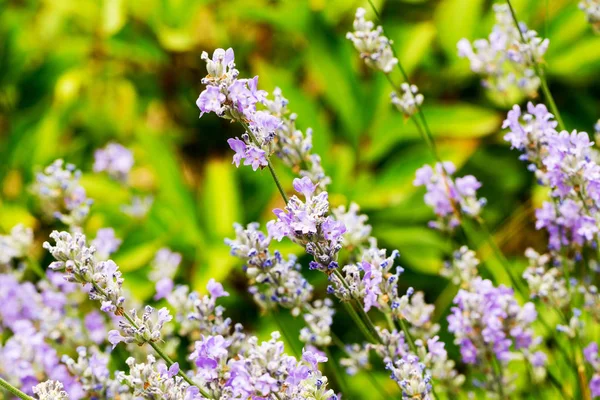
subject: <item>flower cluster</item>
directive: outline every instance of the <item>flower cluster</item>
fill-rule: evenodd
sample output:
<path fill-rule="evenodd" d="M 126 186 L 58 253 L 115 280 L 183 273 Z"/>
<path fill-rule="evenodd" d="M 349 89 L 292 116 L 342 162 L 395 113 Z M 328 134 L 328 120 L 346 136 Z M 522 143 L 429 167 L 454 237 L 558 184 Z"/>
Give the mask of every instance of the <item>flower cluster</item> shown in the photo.
<path fill-rule="evenodd" d="M 331 326 L 333 322 L 333 315 L 336 313 L 333 307 L 333 303 L 328 297 L 327 299 L 314 301 L 312 305 L 307 305 L 307 309 L 304 315 L 304 321 L 306 322 L 306 326 L 300 330 L 300 340 L 308 345 L 311 345 L 322 348 L 322 347 L 331 345 Z"/>
<path fill-rule="evenodd" d="M 394 362 L 387 363 L 386 368 L 391 371 L 391 378 L 397 382 L 402 391 L 403 398 L 407 398 L 427 400 L 431 399 L 430 394 L 432 390 L 431 377 L 424 364 L 420 362 L 418 357 L 412 354 L 408 354 Z"/>
<path fill-rule="evenodd" d="M 96 251 L 94 247 L 88 247 L 85 235 L 78 233 L 71 234 L 67 232 L 54 231 L 49 235 L 55 242 L 55 246 L 45 241 L 43 245 L 56 260 L 49 266 L 54 271 L 64 271 L 64 276 L 67 281 L 88 285 L 90 299 L 101 301 L 101 310 L 119 315 L 123 313 L 123 304 L 125 300 L 122 289 L 123 279 L 117 265 L 111 260 L 97 262 L 94 256 Z"/>
<path fill-rule="evenodd" d="M 272 309 L 277 305 L 291 309 L 293 315 L 299 315 L 302 309 L 311 299 L 313 288 L 304 278 L 300 272 L 300 267 L 294 255 L 290 255 L 286 261 L 277 250 L 272 255 L 269 250 L 271 238 L 260 231 L 258 223 L 251 223 L 245 228 L 238 224 L 235 225 L 236 239 L 226 239 L 227 244 L 231 247 L 231 254 L 241 259 L 246 263 L 244 270 L 250 281 L 249 291 L 253 294 L 255 300 L 263 309 Z"/>
<path fill-rule="evenodd" d="M 371 225 L 367 224 L 368 217 L 364 214 L 359 214 L 360 208 L 356 203 L 351 203 L 347 210 L 344 204 L 332 210 L 332 212 L 336 220 L 344 224 L 346 230 L 342 237 L 342 244 L 344 248 L 351 251 L 357 249 L 361 250 L 364 246 L 369 244 L 371 239 L 371 233 L 372 229 Z"/>
<path fill-rule="evenodd" d="M 597 0 L 583 0 L 579 2 L 579 7 L 586 15 L 587 21 L 593 26 L 595 30 L 600 30 L 600 2 Z"/>
<path fill-rule="evenodd" d="M 390 94 L 392 104 L 401 112 L 406 116 L 404 117 L 409 117 L 416 113 L 423 102 L 424 98 L 422 94 L 418 92 L 417 86 L 413 84 L 402 83 L 400 87 L 401 91 L 401 96 L 395 91 Z"/>
<path fill-rule="evenodd" d="M 78 183 L 81 176 L 81 171 L 75 169 L 75 166 L 71 164 L 64 164 L 63 160 L 55 160 L 50 166 L 45 168 L 43 172 L 36 175 L 36 181 L 32 189 L 39 202 L 40 208 L 46 217 L 55 218 L 67 225 L 78 227 L 84 222 L 88 215 L 92 201 L 86 197 L 86 190 Z"/>
<path fill-rule="evenodd" d="M 94 155 L 95 159 L 93 168 L 94 172 L 99 172 L 106 171 L 108 175 L 115 179 L 123 182 L 127 181 L 129 173 L 134 164 L 134 160 L 132 152 L 125 147 L 117 143 L 108 143 L 105 148 L 96 150 Z"/>
<path fill-rule="evenodd" d="M 529 260 L 529 266 L 522 275 L 529 287 L 532 298 L 538 298 L 552 307 L 563 311 L 570 303 L 572 294 L 567 287 L 567 283 L 560 269 L 555 268 L 551 268 L 552 257 L 548 254 L 541 255 L 534 250 L 530 248 L 526 250 L 525 254 Z"/>
<path fill-rule="evenodd" d="M 234 53 L 232 48 L 226 50 L 216 49 L 211 60 L 204 51 L 201 58 L 206 61 L 208 74 L 202 81 L 206 88 L 200 95 L 196 103 L 201 112 L 200 116 L 206 113 L 213 112 L 221 117 L 242 123 L 248 130 L 242 135 L 242 139 L 236 138 L 229 139 L 228 143 L 234 152 L 233 161 L 237 167 L 243 161 L 245 165 L 250 165 L 255 170 L 266 167 L 268 163 L 267 158 L 274 150 L 276 134 L 282 123 L 280 119 L 265 110 L 257 110 L 257 104 L 263 104 L 268 93 L 258 89 L 258 77 L 251 79 L 238 79 L 239 71 L 235 68 Z"/>
<path fill-rule="evenodd" d="M 91 241 L 91 245 L 96 249 L 95 258 L 100 261 L 108 260 L 111 254 L 118 250 L 122 242 L 123 241 L 116 237 L 114 229 L 110 228 L 100 228 L 96 233 L 96 237 Z"/>
<path fill-rule="evenodd" d="M 487 88 L 503 93 L 512 88 L 518 88 L 524 95 L 535 96 L 541 82 L 535 72 L 534 65 L 541 63 L 549 45 L 549 40 L 540 38 L 534 30 L 529 30 L 524 23 L 519 23 L 519 30 L 515 25 L 507 4 L 494 4 L 494 10 L 496 17 L 496 23 L 487 39 L 479 39 L 471 43 L 466 39 L 461 39 L 457 44 L 459 56 L 468 58 L 472 71 L 483 77 L 482 84 Z"/>
<path fill-rule="evenodd" d="M 485 360 L 492 356 L 503 365 L 515 358 L 514 350 L 522 352 L 534 367 L 540 367 L 545 361 L 544 353 L 533 352 L 533 348 L 538 344 L 540 338 L 535 338 L 531 326 L 532 322 L 536 320 L 537 314 L 535 307 L 532 303 L 527 303 L 521 307 L 515 300 L 513 290 L 502 286 L 495 287 L 491 281 L 476 277 L 467 289 L 460 289 L 454 300 L 455 307 L 451 308 L 451 313 L 448 317 L 448 330 L 455 335 L 455 343 L 460 346 L 462 360 L 468 364 L 475 364 L 486 365 Z M 485 373 L 493 373 L 484 369 Z"/>
<path fill-rule="evenodd" d="M 306 248 L 307 253 L 311 254 L 314 258 L 309 267 L 330 273 L 332 269 L 337 268 L 336 255 L 341 249 L 341 241 L 346 229 L 343 223 L 334 219 L 328 215 L 329 210 L 328 193 L 324 192 L 315 195 L 316 186 L 309 178 L 305 177 L 300 179 L 294 179 L 294 189 L 305 197 L 304 203 L 295 195 L 291 197 L 285 209 L 275 209 L 274 213 L 278 219 L 274 221 L 270 221 L 267 225 L 269 236 L 277 240 L 287 237 Z"/>
<path fill-rule="evenodd" d="M 126 321 L 119 321 L 120 330 L 112 330 L 108 332 L 108 341 L 115 347 L 119 342 L 130 343 L 134 343 L 141 345 L 147 343 L 158 342 L 161 338 L 161 329 L 165 323 L 171 321 L 173 317 L 170 314 L 167 308 L 161 308 L 158 312 L 156 318 L 150 318 L 153 316 L 155 309 L 147 305 L 141 318 L 137 316 L 137 311 L 134 309 L 130 311 L 131 317 Z"/>
<path fill-rule="evenodd" d="M 369 311 L 372 307 L 390 309 L 395 307 L 394 301 L 397 297 L 397 285 L 400 274 L 404 271 L 401 267 L 397 267 L 393 273 L 394 260 L 400 255 L 397 250 L 393 251 L 389 257 L 385 249 L 378 249 L 374 240 L 372 246 L 363 253 L 361 262 L 354 264 L 348 264 L 343 267 L 344 281 L 336 276 L 330 277 L 331 284 L 328 288 L 328 292 L 333 294 L 342 300 L 361 299 L 365 311 Z"/>
<path fill-rule="evenodd" d="M 63 384 L 57 381 L 48 380 L 37 385 L 33 387 L 33 393 L 37 395 L 39 400 L 64 400 L 69 399 L 69 394 L 64 390 Z"/>
<path fill-rule="evenodd" d="M 578 254 L 585 243 L 597 247 L 597 236 L 599 232 L 597 217 L 598 205 L 600 201 L 600 167 L 594 160 L 591 148 L 593 144 L 585 132 L 557 132 L 553 114 L 549 113 L 544 105 L 535 106 L 529 102 L 526 114 L 516 104 L 508 115 L 502 126 L 510 130 L 504 137 L 513 147 L 523 151 L 522 160 L 529 163 L 529 169 L 535 172 L 539 182 L 550 187 L 553 201 L 547 201 L 536 211 L 537 229 L 545 228 L 549 234 L 549 246 L 551 250 L 558 251 L 563 247 L 573 247 Z"/>
<path fill-rule="evenodd" d="M 470 250 L 467 246 L 462 246 L 459 250 L 455 251 L 451 261 L 445 262 L 444 267 L 441 271 L 440 274 L 445 277 L 451 279 L 452 283 L 456 285 L 468 285 L 477 275 L 479 262 L 474 251 Z"/>
<path fill-rule="evenodd" d="M 426 204 L 430 206 L 438 217 L 438 221 L 431 221 L 429 224 L 432 228 L 451 231 L 460 224 L 460 216 L 463 215 L 473 218 L 477 218 L 486 202 L 484 198 L 477 199 L 476 194 L 477 190 L 481 187 L 481 184 L 474 176 L 470 175 L 453 179 L 452 176 L 456 170 L 454 165 L 450 162 L 437 163 L 433 169 L 430 165 L 426 165 L 417 170 L 414 182 L 414 186 L 425 186 L 427 190 L 424 198 Z"/>
<path fill-rule="evenodd" d="M 352 41 L 352 42 L 367 66 L 385 73 L 390 73 L 399 60 L 395 57 L 391 46 L 392 41 L 383 35 L 383 30 L 381 26 L 375 27 L 373 22 L 365 19 L 366 11 L 362 8 L 358 8 L 356 12 L 355 19 L 353 25 L 354 31 L 347 33 L 346 38 Z"/>
<path fill-rule="evenodd" d="M 0 271 L 9 271 L 15 267 L 19 266 L 19 261 L 27 257 L 29 251 L 33 243 L 33 232 L 31 228 L 28 228 L 21 224 L 18 224 L 11 229 L 10 234 L 4 235 L 0 235 Z"/>
<path fill-rule="evenodd" d="M 280 88 L 275 88 L 273 92 L 273 99 L 265 99 L 264 104 L 267 110 L 275 117 L 279 119 L 281 123 L 276 130 L 277 141 L 276 142 L 275 155 L 282 160 L 284 164 L 290 168 L 301 177 L 307 177 L 312 181 L 318 183 L 317 191 L 324 190 L 331 181 L 324 171 L 321 163 L 321 159 L 319 155 L 312 152 L 312 129 L 308 128 L 304 133 L 296 127 L 296 123 L 297 115 L 289 111 L 287 107 L 289 101 L 283 96 Z"/>
<path fill-rule="evenodd" d="M 208 295 L 200 296 L 200 294 L 194 291 L 190 291 L 189 287 L 185 285 L 178 286 L 167 296 L 167 300 L 174 310 L 176 310 L 175 320 L 179 323 L 179 331 L 180 335 L 184 336 L 196 333 L 215 335 L 224 335 L 230 332 L 232 323 L 231 318 L 224 318 L 224 308 L 216 303 L 220 297 L 225 297 L 229 295 L 223 288 L 221 284 L 211 279 L 207 285 Z M 236 325 L 234 331 L 241 332 L 241 325 Z"/>
<path fill-rule="evenodd" d="M 318 363 L 325 362 L 328 358 L 304 349 L 301 361 L 286 354 L 278 333 L 273 333 L 270 341 L 259 343 L 256 337 L 248 337 L 241 350 L 231 351 L 231 342 L 221 335 L 204 337 L 195 343 L 195 350 L 190 357 L 198 369 L 194 378 L 204 383 L 216 398 L 267 398 L 272 396 L 291 399 L 310 398 L 328 400 L 337 400 L 337 396 L 332 390 L 327 388 L 327 378 L 322 376 L 318 368 Z"/>
<path fill-rule="evenodd" d="M 130 369 L 129 373 L 117 372 L 116 379 L 132 390 L 134 398 L 157 398 L 177 400 L 200 400 L 205 398 L 199 394 L 199 389 L 194 386 L 190 386 L 182 377 L 177 375 L 179 371 L 179 364 L 175 363 L 168 367 L 162 362 L 157 362 L 154 356 L 148 354 L 146 363 L 136 363 L 135 359 L 131 357 L 125 360 Z"/>

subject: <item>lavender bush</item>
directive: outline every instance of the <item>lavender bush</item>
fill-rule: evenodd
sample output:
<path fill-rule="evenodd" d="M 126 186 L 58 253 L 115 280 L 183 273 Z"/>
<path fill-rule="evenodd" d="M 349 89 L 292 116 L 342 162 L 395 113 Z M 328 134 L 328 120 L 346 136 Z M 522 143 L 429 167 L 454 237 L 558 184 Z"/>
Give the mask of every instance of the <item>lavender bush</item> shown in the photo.
<path fill-rule="evenodd" d="M 239 269 L 234 285 L 215 265 L 207 274 L 194 275 L 179 248 L 166 247 L 167 240 L 140 241 L 137 233 L 154 222 L 148 216 L 180 219 L 177 230 L 161 232 L 165 236 L 190 234 L 194 247 L 205 239 L 186 225 L 177 207 L 186 208 L 186 202 L 175 199 L 173 208 L 155 210 L 154 195 L 162 196 L 136 167 L 137 150 L 111 140 L 95 150 L 93 160 L 82 161 L 80 167 L 59 159 L 39 168 L 28 189 L 32 198 L 27 209 L 41 224 L 16 224 L 0 235 L 0 393 L 12 399 L 171 399 L 334 400 L 352 398 L 452 399 L 457 398 L 542 398 L 591 399 L 600 396 L 600 361 L 598 349 L 600 246 L 600 156 L 594 142 L 598 136 L 574 130 L 563 120 L 547 81 L 552 66 L 543 61 L 553 42 L 519 20 L 511 2 L 493 4 L 495 24 L 486 39 L 460 38 L 455 57 L 466 58 L 490 98 L 516 99 L 498 131 L 539 187 L 539 205 L 532 216 L 535 228 L 544 234 L 544 246 L 525 250 L 527 266 L 509 261 L 488 228 L 484 181 L 446 159 L 426 108 L 428 100 L 410 79 L 402 55 L 382 27 L 377 8 L 359 8 L 346 36 L 364 67 L 390 85 L 387 108 L 414 127 L 428 153 L 410 175 L 431 219 L 427 231 L 447 244 L 438 272 L 447 287 L 437 299 L 419 288 L 399 249 L 386 249 L 359 203 L 342 201 L 337 195 L 339 172 L 326 170 L 328 154 L 318 154 L 313 145 L 320 132 L 301 128 L 301 117 L 292 111 L 281 87 L 267 93 L 259 76 L 247 76 L 233 48 L 218 48 L 200 55 L 205 70 L 196 104 L 201 118 L 231 124 L 238 131 L 230 138 L 213 131 L 216 140 L 229 148 L 230 163 L 222 168 L 246 175 L 258 185 L 272 185 L 280 198 L 270 201 L 266 224 L 238 220 L 221 246 L 231 253 L 221 261 Z M 247 297 L 259 318 L 243 324 L 229 293 L 247 287 Z M 600 6 L 592 0 L 579 4 L 590 24 L 597 29 Z M 125 226 L 111 226 L 111 214 L 127 219 Z M 93 196 L 106 190 L 115 196 L 104 203 Z M 120 250 L 127 241 L 140 250 L 134 254 Z M 355 335 L 340 337 L 340 322 Z M 240 198 L 247 209 L 256 199 Z M 369 388 L 359 392 L 355 381 Z M 226 207 L 215 204 L 213 214 Z"/>

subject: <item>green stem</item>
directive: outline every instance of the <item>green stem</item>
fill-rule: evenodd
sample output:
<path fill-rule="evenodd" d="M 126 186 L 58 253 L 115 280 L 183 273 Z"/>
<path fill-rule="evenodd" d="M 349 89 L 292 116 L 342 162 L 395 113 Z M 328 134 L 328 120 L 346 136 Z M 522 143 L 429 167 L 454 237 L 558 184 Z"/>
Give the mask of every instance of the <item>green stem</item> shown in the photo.
<path fill-rule="evenodd" d="M 367 340 L 372 343 L 377 343 L 378 341 L 373 336 L 367 328 L 364 323 L 360 318 L 350 303 L 345 301 L 340 302 L 343 304 L 346 310 L 351 317 L 355 323 L 359 328 Z"/>
<path fill-rule="evenodd" d="M 437 150 L 433 136 L 421 107 L 420 107 L 415 100 L 415 106 L 423 127 L 421 128 L 416 119 L 413 118 L 421 135 L 431 150 L 437 162 L 441 163 L 441 159 Z M 408 74 L 402 65 L 394 47 L 390 46 L 392 53 L 397 60 L 396 64 L 405 82 L 411 84 Z M 383 23 L 379 12 L 371 0 L 368 1 L 377 18 L 380 25 Z M 391 79 L 388 74 L 384 74 L 395 90 L 400 90 Z M 415 99 L 414 94 L 409 90 L 410 95 Z"/>
<path fill-rule="evenodd" d="M 268 168 L 283 199 L 286 205 L 288 204 L 289 200 L 282 186 L 274 169 L 270 160 L 270 156 L 267 156 L 266 159 Z M 244 121 L 239 121 L 244 128 L 248 134 L 253 143 L 260 148 L 260 145 L 256 137 L 249 127 Z"/>
<path fill-rule="evenodd" d="M 409 346 L 412 352 L 416 355 L 417 355 L 417 349 L 413 339 L 404 320 L 404 319 L 399 318 L 399 323 L 402 329 L 409 344 Z"/>
<path fill-rule="evenodd" d="M 34 258 L 29 255 L 26 257 L 27 265 L 40 279 L 44 280 L 46 277 L 45 273 L 38 262 Z"/>
<path fill-rule="evenodd" d="M 1 377 L 0 378 L 0 387 L 11 393 L 13 395 L 21 399 L 26 400 L 34 400 L 34 398 L 30 396 L 29 396 L 20 390 L 13 386 Z"/>
<path fill-rule="evenodd" d="M 536 75 L 540 78 L 542 90 L 550 108 L 555 117 L 559 127 L 562 130 L 566 130 L 566 128 L 561 117 L 558 109 L 556 105 L 553 97 L 550 91 L 543 71 L 538 64 L 534 58 L 533 54 L 530 54 L 531 60 Z M 519 22 L 514 9 L 512 5 L 510 0 L 507 0 L 511 15 L 523 43 L 530 44 L 525 38 L 519 26 Z"/>
<path fill-rule="evenodd" d="M 382 398 L 386 399 L 390 397 L 390 394 L 384 389 L 381 386 L 375 377 L 369 369 L 366 368 L 362 370 L 368 377 L 374 387 L 382 396 Z M 348 351 L 345 345 L 337 336 L 334 332 L 331 332 L 331 337 L 333 342 L 339 350 L 348 355 Z"/>
<path fill-rule="evenodd" d="M 194 386 L 198 388 L 200 393 L 205 397 L 209 399 L 213 399 L 212 395 L 211 395 L 204 389 L 197 384 L 192 381 L 180 368 L 178 374 L 181 378 L 185 380 L 190 386 Z M 148 342 L 149 344 L 162 359 L 167 363 L 167 367 L 171 367 L 174 363 L 174 362 L 156 343 L 152 342 Z M 127 320 L 135 329 L 139 329 L 138 325 L 137 325 L 133 319 L 127 312 L 123 312 L 123 315 Z M 106 294 L 103 289 L 98 286 L 95 282 L 91 282 L 93 286 L 101 295 L 106 296 Z"/>
<path fill-rule="evenodd" d="M 329 365 L 331 365 L 331 370 L 340 390 L 344 395 L 348 396 L 350 392 L 347 387 L 343 374 L 340 370 L 338 365 L 331 352 L 328 346 L 324 346 L 323 349 L 328 359 Z"/>
<path fill-rule="evenodd" d="M 338 269 L 334 269 L 334 274 L 341 282 L 344 287 L 352 297 L 355 302 L 356 302 L 358 306 L 355 311 L 354 308 L 351 304 L 349 307 L 353 312 L 355 314 L 360 315 L 359 320 L 362 320 L 362 324 L 367 330 L 370 334 L 371 338 L 377 340 L 370 340 L 374 343 L 374 342 L 383 343 L 373 323 L 368 316 L 361 305 L 359 300 L 354 297 L 344 277 Z"/>
<path fill-rule="evenodd" d="M 276 312 L 273 312 L 272 315 L 275 322 L 284 337 L 288 343 L 288 344 L 292 351 L 296 356 L 300 355 L 300 354 L 294 343 L 291 338 L 291 337 L 282 323 L 278 317 L 280 315 L 276 315 Z"/>

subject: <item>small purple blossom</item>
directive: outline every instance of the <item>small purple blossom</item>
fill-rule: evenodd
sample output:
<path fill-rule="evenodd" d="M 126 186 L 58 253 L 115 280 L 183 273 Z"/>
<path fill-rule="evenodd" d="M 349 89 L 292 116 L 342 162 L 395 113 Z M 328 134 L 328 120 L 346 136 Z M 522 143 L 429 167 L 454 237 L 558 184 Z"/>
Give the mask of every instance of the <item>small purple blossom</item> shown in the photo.
<path fill-rule="evenodd" d="M 126 181 L 130 171 L 134 164 L 134 160 L 132 152 L 125 147 L 117 143 L 109 143 L 102 149 L 95 150 L 94 172 L 100 172 L 105 171 L 113 178 L 122 181 Z"/>
<path fill-rule="evenodd" d="M 212 86 L 208 86 L 199 96 L 196 103 L 201 112 L 200 117 L 206 113 L 213 112 L 219 115 L 223 113 L 223 103 L 225 102 L 226 98 L 225 94 L 221 93 L 218 87 Z"/>

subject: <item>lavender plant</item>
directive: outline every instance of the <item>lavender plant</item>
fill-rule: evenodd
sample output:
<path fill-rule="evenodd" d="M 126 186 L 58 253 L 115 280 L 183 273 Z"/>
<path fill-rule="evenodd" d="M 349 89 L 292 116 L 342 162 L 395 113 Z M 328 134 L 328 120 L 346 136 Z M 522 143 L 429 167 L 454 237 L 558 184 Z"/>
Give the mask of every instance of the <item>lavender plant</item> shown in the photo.
<path fill-rule="evenodd" d="M 487 40 L 458 42 L 459 54 L 469 59 L 473 71 L 483 76 L 485 87 L 503 93 L 515 87 L 530 97 L 541 87 L 547 104 L 514 105 L 501 128 L 508 130 L 504 137 L 546 191 L 544 203 L 536 211 L 536 228 L 548 234 L 548 248 L 525 251 L 529 264 L 519 278 L 484 225 L 486 199 L 477 196 L 482 184 L 474 175 L 459 175 L 454 164 L 440 158 L 422 106 L 425 98 L 410 81 L 383 28 L 366 19 L 366 10 L 358 8 L 349 38 L 367 67 L 385 74 L 392 86 L 391 104 L 415 123 L 436 163 L 416 170 L 414 186 L 425 186 L 424 202 L 436 216 L 428 225 L 448 238 L 451 251 L 439 273 L 449 281 L 445 298 L 452 299 L 449 311 L 439 302 L 430 305 L 428 294 L 411 287 L 399 251 L 380 248 L 367 217 L 356 203 L 340 204 L 327 188 L 334 187 L 312 145 L 313 130 L 301 131 L 279 87 L 271 95 L 258 87 L 258 78 L 239 78 L 232 48 L 201 53 L 208 73 L 202 80 L 205 87 L 196 101 L 201 117 L 211 113 L 240 126 L 240 134 L 226 141 L 233 152 L 231 164 L 251 167 L 253 171 L 268 169 L 284 203 L 273 210 L 263 232 L 258 222 L 234 225 L 235 237 L 225 240 L 233 256 L 240 260 L 251 297 L 263 315 L 269 313 L 280 327 L 265 339 L 228 317 L 223 303 L 230 294 L 213 278 L 200 291 L 193 283 L 181 284 L 187 277 L 183 255 L 161 246 L 151 247 L 148 277 L 155 289 L 145 302 L 131 294 L 120 266 L 111 258 L 127 240 L 111 227 L 101 227 L 90 215 L 94 209 L 75 166 L 58 159 L 37 176 L 32 188 L 39 210 L 52 230 L 43 246 L 54 260 L 45 270 L 29 255 L 34 245 L 34 230 L 18 224 L 0 238 L 0 388 L 20 399 L 150 399 L 195 400 L 218 399 L 333 400 L 356 396 L 344 377 L 364 374 L 384 396 L 423 400 L 462 397 L 516 398 L 524 392 L 518 375 L 525 370 L 529 385 L 537 389 L 551 385 L 565 398 L 600 398 L 600 364 L 594 326 L 600 320 L 598 287 L 600 178 L 599 155 L 586 132 L 566 131 L 540 66 L 550 42 L 520 23 L 509 1 L 493 7 L 498 22 Z M 94 173 L 104 173 L 128 189 L 134 162 L 132 151 L 113 141 L 95 153 Z M 481 249 L 474 248 L 470 222 L 477 226 L 511 280 L 511 288 L 480 266 Z M 345 343 L 337 336 L 334 322 L 347 314 L 362 336 L 359 343 Z M 139 221 L 148 214 L 153 197 L 133 195 L 131 205 L 121 206 L 124 213 Z M 276 163 L 287 167 L 294 177 L 290 187 L 275 174 Z M 283 240 L 295 245 L 306 255 L 284 254 L 276 248 Z M 279 318 L 287 312 L 303 326 L 295 334 Z M 385 390 L 372 372 L 384 370 L 390 375 Z M 554 366 L 562 362 L 573 371 L 559 377 Z M 397 67 L 405 81 L 396 86 L 390 73 Z M 581 4 L 593 24 L 593 1 Z M 300 352 L 293 349 L 296 339 L 304 345 Z M 38 275 L 32 278 L 26 273 L 29 267 Z"/>

